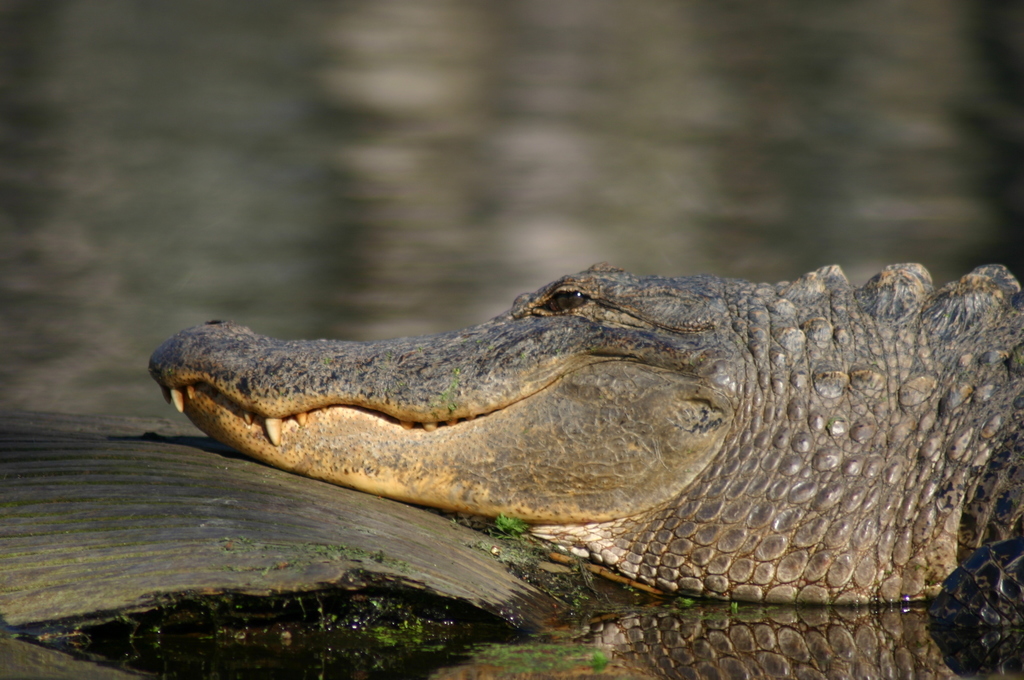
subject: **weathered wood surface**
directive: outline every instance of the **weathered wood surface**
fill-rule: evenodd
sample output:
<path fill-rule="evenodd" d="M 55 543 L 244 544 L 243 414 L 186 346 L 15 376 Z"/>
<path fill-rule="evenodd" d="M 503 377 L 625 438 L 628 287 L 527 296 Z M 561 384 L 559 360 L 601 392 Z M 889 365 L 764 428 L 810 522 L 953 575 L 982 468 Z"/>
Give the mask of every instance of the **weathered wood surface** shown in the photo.
<path fill-rule="evenodd" d="M 0 626 L 22 627 L 51 622 L 80 625 L 104 622 L 124 613 L 147 611 L 170 599 L 227 593 L 269 595 L 376 586 L 410 587 L 473 604 L 520 626 L 535 626 L 554 613 L 555 601 L 514 577 L 488 555 L 474 546 L 482 536 L 423 510 L 276 470 L 243 458 L 185 425 L 165 420 L 0 412 Z"/>

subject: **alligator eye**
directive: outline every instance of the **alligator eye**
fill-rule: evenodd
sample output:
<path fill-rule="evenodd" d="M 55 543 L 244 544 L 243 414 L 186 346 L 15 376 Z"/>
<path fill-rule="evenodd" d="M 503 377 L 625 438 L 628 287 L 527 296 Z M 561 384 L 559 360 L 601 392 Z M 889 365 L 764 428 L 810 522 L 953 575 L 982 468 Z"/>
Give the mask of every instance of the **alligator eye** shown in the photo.
<path fill-rule="evenodd" d="M 548 301 L 547 306 L 552 312 L 565 312 L 582 306 L 590 299 L 581 292 L 575 291 L 564 291 L 553 294 Z"/>

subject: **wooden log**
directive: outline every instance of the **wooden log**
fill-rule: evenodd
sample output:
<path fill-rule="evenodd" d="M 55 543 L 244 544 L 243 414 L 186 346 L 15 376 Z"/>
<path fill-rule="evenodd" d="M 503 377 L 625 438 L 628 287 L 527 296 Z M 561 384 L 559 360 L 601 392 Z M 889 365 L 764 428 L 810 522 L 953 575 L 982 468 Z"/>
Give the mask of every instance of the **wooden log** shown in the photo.
<path fill-rule="evenodd" d="M 464 602 L 499 616 L 518 627 L 534 628 L 556 613 L 556 601 L 513 576 L 478 546 L 482 535 L 421 509 L 294 475 L 256 463 L 207 438 L 187 424 L 155 419 L 76 416 L 0 411 L 0 626 L 23 630 L 56 625 L 72 628 L 108 622 L 124 615 L 151 610 L 168 601 L 228 594 L 263 596 L 382 587 L 419 590 Z"/>

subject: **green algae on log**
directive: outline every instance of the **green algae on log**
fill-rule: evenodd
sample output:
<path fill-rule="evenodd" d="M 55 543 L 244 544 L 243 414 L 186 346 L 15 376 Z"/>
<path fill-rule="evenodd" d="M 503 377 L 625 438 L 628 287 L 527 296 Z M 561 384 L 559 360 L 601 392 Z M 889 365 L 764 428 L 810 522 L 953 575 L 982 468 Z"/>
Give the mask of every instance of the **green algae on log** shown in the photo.
<path fill-rule="evenodd" d="M 557 612 L 554 600 L 510 574 L 492 558 L 473 548 L 480 535 L 426 511 L 270 468 L 242 457 L 185 426 L 158 419 L 76 416 L 0 411 L 0 626 L 22 630 L 96 625 L 186 599 L 231 594 L 262 596 L 386 587 L 418 590 L 471 604 L 518 627 L 533 628 Z"/>

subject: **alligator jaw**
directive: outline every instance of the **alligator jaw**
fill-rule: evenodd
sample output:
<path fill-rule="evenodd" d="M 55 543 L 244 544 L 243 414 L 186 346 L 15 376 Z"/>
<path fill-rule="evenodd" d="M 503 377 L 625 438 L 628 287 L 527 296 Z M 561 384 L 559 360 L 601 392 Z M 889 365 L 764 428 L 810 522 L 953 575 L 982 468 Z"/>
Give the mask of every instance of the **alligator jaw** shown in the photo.
<path fill-rule="evenodd" d="M 408 429 L 389 416 L 360 407 L 335 405 L 308 412 L 303 426 L 297 418 L 254 418 L 247 424 L 244 410 L 205 383 L 185 391 L 184 412 L 200 429 L 258 459 L 290 471 L 383 496 L 449 510 L 491 516 L 504 513 L 533 522 L 566 524 L 606 521 L 642 512 L 669 500 L 683 483 L 688 483 L 716 450 L 729 421 L 724 413 L 659 371 L 623 361 L 582 368 L 529 397 L 477 419 L 437 427 Z M 662 411 L 664 427 L 653 433 L 648 422 L 626 423 L 623 409 L 596 417 L 578 398 L 580 390 L 605 381 L 609 370 L 618 382 L 642 383 L 627 405 Z M 580 421 L 590 418 L 592 427 L 580 430 Z M 552 440 L 565 442 L 561 449 L 549 447 Z M 646 490 L 639 495 L 634 484 Z"/>
<path fill-rule="evenodd" d="M 696 477 L 718 449 L 733 418 L 729 400 L 689 369 L 648 365 L 635 358 L 646 352 L 671 361 L 685 361 L 689 356 L 652 335 L 621 334 L 638 340 L 628 345 L 615 331 L 583 321 L 542 319 L 496 321 L 454 333 L 373 343 L 285 342 L 266 338 L 234 324 L 213 324 L 183 331 L 155 351 L 150 370 L 171 401 L 203 431 L 251 456 L 287 470 L 396 499 L 482 515 L 510 514 L 533 522 L 554 523 L 597 522 L 631 516 L 665 504 Z M 612 357 L 600 343 L 622 351 Z"/>

